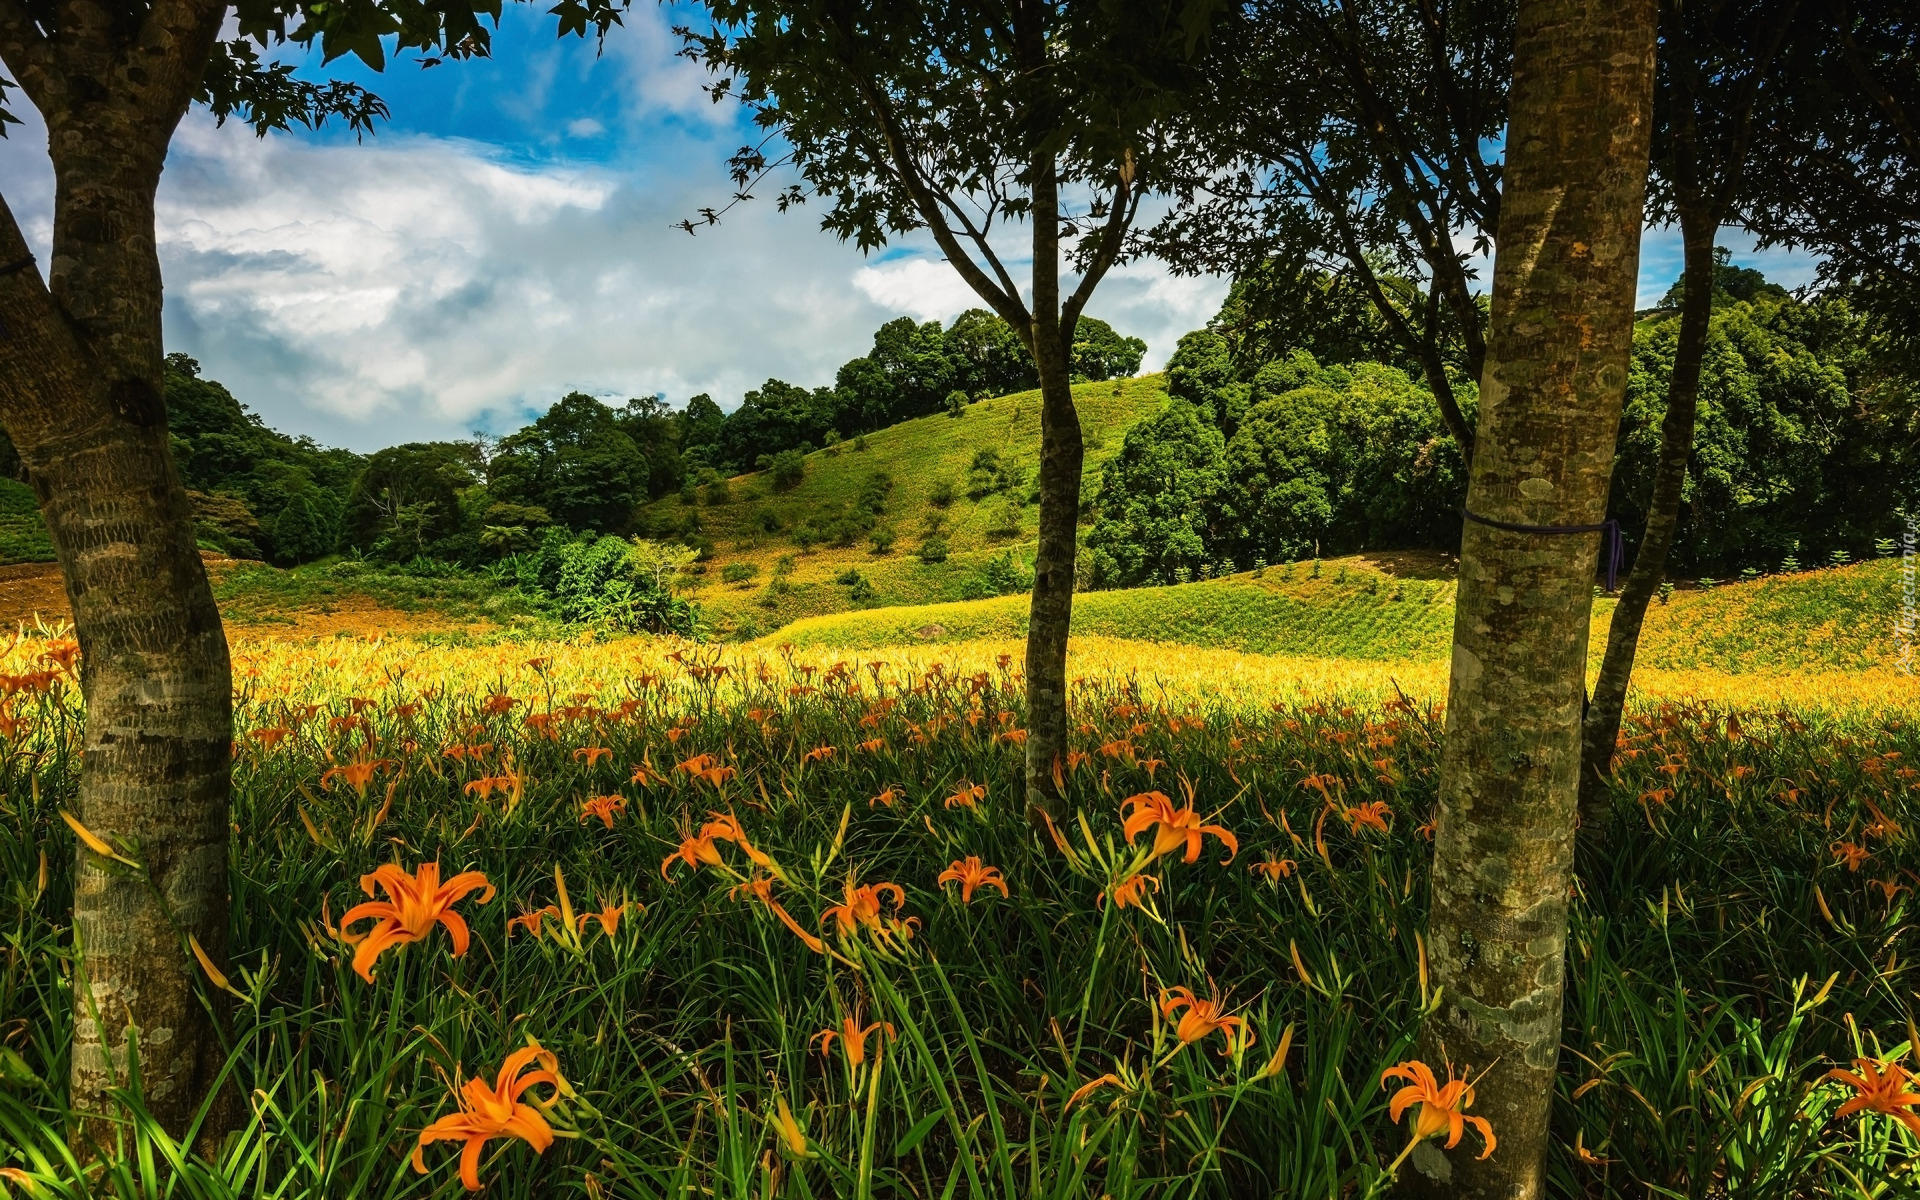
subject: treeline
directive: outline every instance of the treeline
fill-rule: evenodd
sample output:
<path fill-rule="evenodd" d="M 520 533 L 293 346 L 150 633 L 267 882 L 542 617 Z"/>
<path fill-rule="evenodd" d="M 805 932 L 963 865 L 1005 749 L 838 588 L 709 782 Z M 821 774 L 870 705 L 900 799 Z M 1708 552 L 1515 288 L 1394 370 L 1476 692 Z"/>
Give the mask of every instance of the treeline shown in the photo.
<path fill-rule="evenodd" d="M 703 393 L 678 410 L 651 396 L 612 406 L 579 392 L 564 397 L 529 425 L 505 437 L 396 445 L 366 456 L 274 431 L 186 354 L 168 355 L 163 372 L 174 458 L 193 502 L 201 545 L 231 556 L 294 565 L 342 551 L 392 563 L 420 559 L 474 567 L 528 554 L 541 555 L 535 576 L 555 576 L 558 536 L 633 534 L 636 509 L 653 499 L 723 474 L 773 467 L 776 476 L 797 478 L 804 453 L 897 422 L 1038 386 L 1031 358 L 1007 323 L 983 310 L 969 310 L 947 326 L 900 317 L 876 330 L 870 352 L 840 367 L 834 387 L 804 388 L 771 378 L 729 415 Z M 1118 334 L 1107 322 L 1081 317 L 1071 359 L 1076 378 L 1100 381 L 1137 373 L 1146 343 Z M 19 457 L 0 433 L 0 474 L 21 479 Z"/>
<path fill-rule="evenodd" d="M 961 408 L 975 400 L 1037 388 L 1036 368 L 1015 333 L 1002 319 L 980 308 L 961 313 L 949 326 L 900 318 L 883 325 L 875 334 L 871 352 L 839 367 L 833 386 L 808 389 L 773 379 L 746 395 L 742 405 L 727 415 L 704 393 L 688 402 L 683 456 L 690 471 L 709 469 L 725 474 L 770 467 L 772 457 L 793 448 L 804 452 L 902 421 Z M 1147 348 L 1143 340 L 1119 335 L 1107 322 L 1081 316 L 1076 327 L 1069 365 L 1076 383 L 1135 375 Z"/>
<path fill-rule="evenodd" d="M 1365 308 L 1343 302 L 1338 283 L 1322 278 L 1271 290 L 1257 276 L 1241 282 L 1210 327 L 1183 337 L 1168 365 L 1170 406 L 1130 431 L 1120 452 L 1105 465 L 1089 545 L 1094 580 L 1111 587 L 1167 582 L 1270 562 L 1375 549 L 1458 549 L 1466 467 L 1432 392 L 1412 364 L 1396 359 L 1384 330 L 1370 329 Z M 1886 367 L 1870 325 L 1838 290 L 1802 301 L 1753 271 L 1729 265 L 1723 252 L 1716 275 L 1697 426 L 1670 571 L 1681 577 L 1792 569 L 1868 556 L 1901 533 L 1903 504 L 1920 492 L 1920 402 L 1912 381 Z M 1678 284 L 1640 318 L 1616 460 L 1610 514 L 1620 520 L 1630 548 L 1643 527 L 1679 329 Z M 1474 381 L 1457 376 L 1452 389 L 1470 421 L 1477 415 Z M 1296 299 L 1275 309 L 1274 292 Z"/>

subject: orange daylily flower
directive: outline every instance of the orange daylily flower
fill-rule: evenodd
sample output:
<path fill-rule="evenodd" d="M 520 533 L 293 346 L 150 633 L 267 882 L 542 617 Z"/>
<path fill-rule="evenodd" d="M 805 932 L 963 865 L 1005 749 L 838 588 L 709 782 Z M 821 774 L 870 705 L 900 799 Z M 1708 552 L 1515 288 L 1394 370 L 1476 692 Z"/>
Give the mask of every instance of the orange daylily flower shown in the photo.
<path fill-rule="evenodd" d="M 599 818 L 608 830 L 613 828 L 615 816 L 624 813 L 627 806 L 627 798 L 617 795 L 602 795 L 584 801 L 579 820 L 583 822 L 590 818 Z"/>
<path fill-rule="evenodd" d="M 1144 874 L 1134 874 L 1113 887 L 1111 897 L 1116 909 L 1123 909 L 1129 907 L 1145 907 L 1147 885 L 1151 884 L 1153 890 L 1158 891 L 1160 884 L 1156 877 Z M 1103 900 L 1107 897 L 1103 895 L 1097 899 Z"/>
<path fill-rule="evenodd" d="M 1482 1138 L 1484 1149 L 1478 1157 L 1484 1160 L 1494 1152 L 1497 1142 L 1491 1125 L 1485 1118 L 1464 1115 L 1463 1111 L 1474 1102 L 1474 1089 L 1468 1081 L 1454 1078 L 1450 1065 L 1448 1082 L 1441 1086 L 1427 1063 L 1410 1059 L 1384 1071 L 1380 1080 L 1383 1089 L 1391 1079 L 1401 1079 L 1407 1084 L 1392 1096 L 1389 1111 L 1390 1120 L 1397 1124 L 1408 1108 L 1419 1105 L 1409 1147 L 1431 1137 L 1446 1134 L 1445 1148 L 1451 1149 L 1459 1143 L 1466 1125 L 1471 1124 Z"/>
<path fill-rule="evenodd" d="M 1123 810 L 1131 808 L 1123 823 L 1123 832 L 1130 845 L 1143 830 L 1154 829 L 1154 841 L 1149 860 L 1156 859 L 1184 846 L 1183 862 L 1192 863 L 1199 859 L 1205 835 L 1210 834 L 1219 839 L 1230 851 L 1223 864 L 1230 862 L 1238 851 L 1237 838 L 1221 825 L 1203 823 L 1203 819 L 1194 811 L 1190 798 L 1184 807 L 1177 808 L 1165 793 L 1154 791 L 1133 796 L 1122 802 Z"/>
<path fill-rule="evenodd" d="M 249 737 L 267 750 L 275 749 L 285 739 L 290 736 L 291 730 L 285 727 L 259 728 L 250 732 Z"/>
<path fill-rule="evenodd" d="M 1163 1018 L 1172 1019 L 1175 1013 L 1181 1013 L 1175 1027 L 1175 1035 L 1183 1045 L 1198 1041 L 1215 1032 L 1221 1032 L 1231 1052 L 1237 1039 L 1243 1048 L 1253 1045 L 1254 1036 L 1242 1018 L 1225 1014 L 1223 1002 L 1217 998 L 1205 999 L 1196 997 L 1189 988 L 1183 986 L 1161 990 L 1159 1006 Z"/>
<path fill-rule="evenodd" d="M 504 1136 L 524 1140 L 541 1154 L 555 1139 L 543 1111 L 556 1101 L 565 1087 L 554 1055 L 534 1042 L 508 1056 L 491 1087 L 481 1078 L 466 1081 L 457 1094 L 460 1111 L 433 1122 L 421 1132 L 411 1161 L 416 1172 L 426 1173 L 423 1150 L 434 1142 L 446 1140 L 464 1141 L 460 1159 L 460 1177 L 467 1191 L 478 1191 L 482 1186 L 478 1176 L 479 1160 L 487 1141 Z M 520 1099 L 528 1089 L 542 1085 L 553 1087 L 554 1092 L 544 1103 L 535 1095 L 531 1104 Z M 526 1071 L 537 1063 L 540 1069 Z"/>
<path fill-rule="evenodd" d="M 1388 819 L 1392 814 L 1388 805 L 1383 801 L 1376 800 L 1355 806 L 1341 808 L 1340 812 L 1348 825 L 1350 834 L 1357 836 L 1361 829 L 1366 828 L 1385 834 L 1389 832 Z"/>
<path fill-rule="evenodd" d="M 858 743 L 856 748 L 865 753 L 876 753 L 885 749 L 887 745 L 885 738 L 877 737 Z"/>
<path fill-rule="evenodd" d="M 516 928 L 525 928 L 533 937 L 540 938 L 543 920 L 550 917 L 556 921 L 561 920 L 561 914 L 557 906 L 550 904 L 537 909 L 527 910 L 507 921 L 507 935 L 510 939 Z"/>
<path fill-rule="evenodd" d="M 963 904 L 970 903 L 975 888 L 986 887 L 998 888 L 1004 898 L 1009 895 L 1008 888 L 999 868 L 991 866 L 983 866 L 978 856 L 969 856 L 962 860 L 956 860 L 937 877 L 937 883 L 958 882 L 962 886 L 961 898 Z"/>
<path fill-rule="evenodd" d="M 892 1040 L 896 1035 L 894 1027 L 889 1023 L 875 1022 L 861 1029 L 856 1015 L 843 1018 L 839 1029 L 827 1029 L 819 1031 L 809 1039 L 809 1044 L 818 1040 L 820 1052 L 823 1056 L 829 1055 L 832 1042 L 838 1037 L 850 1067 L 856 1069 L 863 1065 L 866 1060 L 866 1040 L 878 1030 L 886 1040 Z"/>
<path fill-rule="evenodd" d="M 822 745 L 806 752 L 802 757 L 802 765 L 816 761 L 821 761 L 832 758 L 837 752 L 837 747 L 830 745 Z"/>
<path fill-rule="evenodd" d="M 396 864 L 385 864 L 360 879 L 364 893 L 372 898 L 377 888 L 386 892 L 388 900 L 363 902 L 344 914 L 340 923 L 343 940 L 358 944 L 352 968 L 367 981 L 372 982 L 372 968 L 378 956 L 390 947 L 417 941 L 428 935 L 436 924 L 445 924 L 452 940 L 454 957 L 465 954 L 469 940 L 469 926 L 451 907 L 473 891 L 485 890 L 478 903 L 489 903 L 497 892 L 481 871 L 464 872 L 441 884 L 439 863 L 422 863 L 411 876 Z M 378 921 L 366 934 L 354 935 L 346 927 L 365 918 Z"/>
<path fill-rule="evenodd" d="M 945 807 L 950 809 L 957 806 L 972 809 L 987 796 L 987 788 L 985 784 L 974 784 L 964 780 L 956 791 L 945 799 Z"/>
<path fill-rule="evenodd" d="M 1870 852 L 1865 846 L 1849 841 L 1842 841 L 1833 844 L 1832 851 L 1835 858 L 1846 865 L 1849 871 L 1857 872 L 1862 864 L 1871 856 Z"/>
<path fill-rule="evenodd" d="M 395 765 L 394 760 L 386 759 L 358 760 L 328 768 L 322 775 L 320 781 L 322 788 L 330 788 L 333 780 L 337 778 L 343 779 L 364 798 L 367 786 L 378 769 L 382 767 Z"/>
<path fill-rule="evenodd" d="M 584 760 L 590 769 L 603 759 L 610 759 L 612 755 L 612 748 L 595 746 L 575 748 L 572 756 L 577 760 Z"/>
<path fill-rule="evenodd" d="M 511 710 L 519 701 L 502 693 L 494 693 L 488 695 L 480 707 L 481 712 L 488 715 L 496 715 L 505 713 Z"/>
<path fill-rule="evenodd" d="M 607 905 L 603 910 L 582 912 L 576 918 L 576 930 L 583 934 L 588 922 L 597 922 L 608 937 L 616 936 L 619 923 L 627 907 L 626 903 L 620 902 Z"/>
<path fill-rule="evenodd" d="M 900 788 L 890 785 L 869 800 L 870 808 L 876 804 L 892 807 L 896 801 L 904 796 L 904 792 Z"/>
<path fill-rule="evenodd" d="M 743 891 L 763 903 L 773 915 L 802 940 L 812 952 L 824 954 L 827 950 L 822 940 L 802 927 L 783 906 L 773 899 L 772 890 L 774 879 L 767 876 L 757 876 L 735 887 L 731 894 L 737 899 Z"/>
<path fill-rule="evenodd" d="M 677 849 L 662 860 L 661 871 L 663 878 L 669 878 L 670 865 L 677 859 L 684 861 L 696 870 L 700 865 L 719 866 L 725 865 L 714 844 L 716 840 L 731 841 L 757 866 L 776 876 L 783 875 L 770 857 L 752 845 L 735 817 L 709 812 L 709 819 L 696 833 L 685 838 Z"/>
<path fill-rule="evenodd" d="M 884 935 L 904 929 L 911 937 L 911 928 L 918 923 L 913 917 L 901 922 L 897 913 L 904 902 L 904 889 L 892 882 L 856 886 L 850 878 L 843 887 L 844 903 L 830 907 L 823 916 L 823 921 L 831 920 L 837 924 L 839 932 L 843 937 L 854 933 L 864 926 Z M 882 898 L 890 894 L 895 915 L 891 918 L 882 917 Z"/>
<path fill-rule="evenodd" d="M 1854 1059 L 1857 1074 L 1835 1068 L 1822 1078 L 1846 1084 L 1857 1093 L 1835 1112 L 1835 1118 L 1844 1118 L 1860 1111 L 1871 1111 L 1893 1117 L 1920 1136 L 1920 1115 L 1911 1110 L 1920 1105 L 1920 1095 L 1909 1089 L 1914 1077 L 1896 1062 L 1883 1064 L 1871 1059 Z"/>
<path fill-rule="evenodd" d="M 1265 875 L 1269 881 L 1277 881 L 1281 879 L 1291 877 L 1297 865 L 1292 859 L 1270 857 L 1266 860 L 1255 863 L 1250 868 L 1253 872 Z"/>

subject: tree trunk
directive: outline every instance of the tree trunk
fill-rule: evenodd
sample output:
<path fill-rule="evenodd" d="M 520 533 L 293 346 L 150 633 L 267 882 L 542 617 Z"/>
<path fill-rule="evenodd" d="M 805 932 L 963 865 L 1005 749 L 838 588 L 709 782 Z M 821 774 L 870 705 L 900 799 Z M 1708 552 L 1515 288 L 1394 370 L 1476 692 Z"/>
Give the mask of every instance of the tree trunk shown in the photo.
<path fill-rule="evenodd" d="M 1042 395 L 1038 536 L 1025 666 L 1028 707 L 1028 733 L 1025 766 L 1028 807 L 1056 817 L 1065 816 L 1064 799 L 1054 776 L 1064 768 L 1068 745 L 1066 662 L 1071 618 L 1084 445 L 1071 390 L 1066 335 L 1061 319 L 1058 255 L 1057 181 L 1049 158 L 1035 170 L 1032 214 L 1034 231 L 1033 296 L 1033 347 Z"/>
<path fill-rule="evenodd" d="M 1662 430 L 1662 440 L 1642 539 L 1611 620 L 1604 657 L 1584 718 L 1579 808 L 1583 835 L 1603 845 L 1611 814 L 1605 785 L 1610 777 L 1628 689 L 1647 608 L 1665 576 L 1666 562 L 1674 537 L 1691 450 L 1704 351 L 1711 316 L 1717 219 L 1690 205 L 1681 214 L 1685 264 L 1682 313 Z"/>
<path fill-rule="evenodd" d="M 1571 874 L 1589 614 L 1598 535 L 1509 531 L 1470 521 L 1465 525 L 1435 846 L 1429 952 L 1443 1002 L 1421 1033 L 1424 1057 L 1476 1072 L 1477 1112 L 1492 1121 L 1500 1147 L 1483 1162 L 1469 1137 L 1451 1152 L 1425 1142 L 1410 1160 L 1424 1190 L 1451 1197 L 1520 1200 L 1543 1195 L 1549 1114 L 1561 1032 L 1567 897 Z M 1494 521 L 1557 527 L 1598 523 L 1604 514 L 1617 425 L 1627 377 L 1648 157 L 1656 22 L 1654 0 L 1522 0 L 1518 14 L 1510 123 L 1488 349 L 1469 496 L 1469 509 Z"/>
<path fill-rule="evenodd" d="M 5 47 L 8 63 L 46 119 L 56 180 L 53 258 L 44 287 L 11 212 L 0 202 L 0 260 L 20 268 L 0 275 L 0 413 L 34 488 L 62 571 L 83 656 L 81 682 L 87 708 L 77 817 L 141 866 L 132 872 L 79 847 L 73 912 L 76 959 L 70 1102 L 86 1119 L 76 1141 L 109 1133 L 110 1088 L 127 1085 L 135 1045 L 143 1101 L 169 1133 L 186 1134 L 209 1095 L 226 1056 L 187 944 L 190 936 L 219 964 L 227 949 L 231 683 L 227 644 L 194 536 L 191 510 L 171 457 L 162 389 L 161 281 L 155 246 L 154 198 L 168 143 L 203 72 L 225 5 L 202 0 L 157 3 L 125 44 L 107 35 L 34 41 L 9 19 Z M 222 1130 L 228 1107 L 217 1103 L 201 1132 L 203 1145 Z"/>

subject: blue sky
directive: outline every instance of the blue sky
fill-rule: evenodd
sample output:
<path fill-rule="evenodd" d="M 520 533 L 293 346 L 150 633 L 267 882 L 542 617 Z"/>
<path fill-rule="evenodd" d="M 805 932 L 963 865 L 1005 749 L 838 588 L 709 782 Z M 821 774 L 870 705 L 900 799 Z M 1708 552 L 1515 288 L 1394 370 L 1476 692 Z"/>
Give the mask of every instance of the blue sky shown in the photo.
<path fill-rule="evenodd" d="M 701 89 L 705 73 L 675 55 L 671 10 L 638 4 L 597 54 L 592 39 L 557 40 L 539 7 L 508 4 L 491 58 L 423 69 L 403 59 L 377 74 L 344 59 L 328 72 L 363 82 L 387 99 L 393 119 L 363 144 L 339 129 L 257 137 L 193 112 L 176 135 L 158 202 L 158 238 L 167 287 L 165 323 L 169 348 L 189 353 L 276 427 L 363 450 L 407 440 L 511 429 L 571 389 L 611 398 L 662 393 L 676 404 L 703 390 L 728 408 L 770 375 L 807 385 L 828 383 L 840 362 L 864 352 L 877 325 L 900 314 L 944 320 L 978 303 L 922 238 L 867 257 L 818 229 L 818 212 L 747 203 L 695 238 L 671 224 L 730 195 L 725 158 L 754 134 L 733 102 L 713 106 Z M 1148 366 L 1162 363 L 1180 334 L 1210 318 L 1227 290 L 1223 279 L 1175 279 L 1156 263 L 1120 267 L 1103 283 L 1090 311 L 1149 342 Z M 25 124 L 0 145 L 0 189 L 38 248 L 49 242 L 52 182 L 42 125 L 14 93 Z M 1642 302 L 1657 298 L 1678 271 L 1677 238 L 1652 230 L 1643 249 Z M 1734 255 L 1792 287 L 1812 276 L 1804 256 L 1740 253 Z"/>

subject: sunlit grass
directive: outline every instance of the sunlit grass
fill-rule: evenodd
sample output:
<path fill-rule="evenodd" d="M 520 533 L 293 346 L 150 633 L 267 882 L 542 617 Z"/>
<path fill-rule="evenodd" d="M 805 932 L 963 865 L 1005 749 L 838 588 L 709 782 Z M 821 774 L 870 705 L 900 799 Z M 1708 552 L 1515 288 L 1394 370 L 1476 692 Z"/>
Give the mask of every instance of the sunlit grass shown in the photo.
<path fill-rule="evenodd" d="M 488 1141 L 475 1165 L 490 1194 L 513 1196 L 1364 1196 L 1407 1141 L 1387 1120 L 1380 1072 L 1407 1057 L 1425 1004 L 1420 964 L 1444 677 L 1436 666 L 1284 659 L 1120 641 L 1076 641 L 1073 757 L 1062 769 L 1078 817 L 1050 833 L 1029 823 L 1019 793 L 1024 718 L 1017 643 L 985 642 L 860 654 L 573 640 L 460 646 L 346 639 L 237 644 L 233 1076 L 249 1118 L 216 1161 L 180 1160 L 174 1195 L 318 1197 L 460 1195 L 458 1143 L 427 1146 L 424 1178 L 409 1163 L 422 1130 L 456 1112 L 454 1089 L 537 1044 L 565 1081 L 529 1091 L 557 1139 L 541 1153 L 512 1136 Z M 1916 769 L 1910 692 L 1844 705 L 1776 680 L 1775 691 L 1637 708 L 1615 790 L 1614 854 L 1584 870 L 1573 913 L 1569 1014 L 1551 1172 L 1556 1195 L 1908 1195 L 1913 1134 L 1883 1115 L 1833 1116 L 1851 1088 L 1824 1075 L 1839 1064 L 1904 1054 L 1910 1020 Z M 31 1082 L 64 1078 L 71 1003 L 64 964 L 78 730 L 71 681 L 39 637 L 9 652 L 0 791 L 0 1043 L 20 1057 L 0 1096 L 0 1166 L 25 1173 L 45 1195 L 160 1195 L 168 1143 L 133 1109 L 104 1175 L 83 1186 L 65 1152 L 59 1091 Z M 375 868 L 435 863 L 494 885 L 446 902 L 473 931 L 463 956 L 443 923 L 363 961 L 337 931 Z M 1142 861 L 1191 796 L 1200 846 Z M 961 898 L 970 857 L 1004 881 Z"/>

